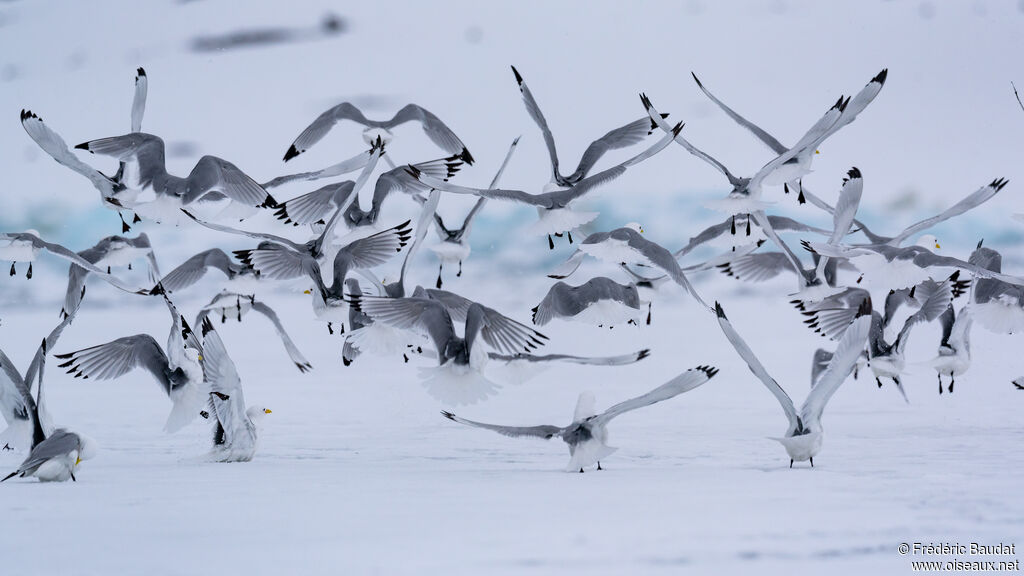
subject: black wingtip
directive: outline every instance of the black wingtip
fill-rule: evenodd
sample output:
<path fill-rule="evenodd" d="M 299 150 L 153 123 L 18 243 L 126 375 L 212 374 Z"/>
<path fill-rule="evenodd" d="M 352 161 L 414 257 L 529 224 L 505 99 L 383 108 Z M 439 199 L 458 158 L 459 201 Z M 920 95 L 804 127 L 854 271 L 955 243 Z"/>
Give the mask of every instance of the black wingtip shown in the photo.
<path fill-rule="evenodd" d="M 286 162 L 293 158 L 297 156 L 301 153 L 293 144 L 289 147 L 284 156 L 282 160 Z"/>
<path fill-rule="evenodd" d="M 76 149 L 80 149 L 89 151 L 89 142 L 83 142 L 73 147 Z"/>
<path fill-rule="evenodd" d="M 638 361 L 642 360 L 650 356 L 652 350 L 648 349 L 644 349 L 638 352 L 636 360 Z"/>
<path fill-rule="evenodd" d="M 715 311 L 717 316 L 722 319 L 727 319 L 724 310 L 721 305 L 717 300 L 715 303 Z"/>
<path fill-rule="evenodd" d="M 704 372 L 709 379 L 714 377 L 720 370 L 715 367 L 707 365 L 697 366 L 696 370 Z"/>
<path fill-rule="evenodd" d="M 999 178 L 995 180 L 989 185 L 995 188 L 997 192 L 1003 188 L 1008 182 L 1008 180 L 1004 178 Z"/>
<path fill-rule="evenodd" d="M 852 167 L 847 173 L 847 180 L 857 179 L 858 178 L 862 178 L 862 175 L 860 171 L 857 167 Z"/>
<path fill-rule="evenodd" d="M 680 122 L 674 126 L 672 130 L 672 133 L 673 137 L 678 136 L 678 135 L 684 126 L 685 124 L 684 122 Z"/>
<path fill-rule="evenodd" d="M 211 323 L 208 316 L 203 318 L 202 326 L 201 331 L 202 336 L 205 337 L 208 333 L 214 329 L 212 322 Z"/>
<path fill-rule="evenodd" d="M 873 311 L 873 306 L 870 297 L 866 297 L 861 303 L 856 314 L 855 319 L 864 316 L 871 316 Z"/>
<path fill-rule="evenodd" d="M 523 81 L 522 77 L 514 65 L 511 68 L 515 76 L 517 83 L 517 84 L 522 85 Z"/>
<path fill-rule="evenodd" d="M 877 82 L 884 85 L 887 77 L 888 70 L 886 68 L 879 72 L 872 80 L 872 82 Z"/>
<path fill-rule="evenodd" d="M 704 88 L 702 83 L 693 71 L 691 71 L 691 75 L 699 87 L 703 89 Z"/>
<path fill-rule="evenodd" d="M 141 66 L 137 68 L 137 76 L 140 77 L 146 77 L 147 75 L 143 67 L 142 68 Z"/>
<path fill-rule="evenodd" d="M 463 160 L 466 164 L 473 165 L 475 160 L 468 150 L 468 149 L 464 147 L 458 157 Z"/>
<path fill-rule="evenodd" d="M 444 417 L 448 419 L 453 420 L 455 419 L 455 415 L 453 413 L 446 411 L 442 410 L 441 413 Z"/>
<path fill-rule="evenodd" d="M 31 118 L 35 118 L 41 121 L 43 120 L 30 110 L 26 109 L 22 109 L 20 116 L 22 123 L 26 120 Z"/>

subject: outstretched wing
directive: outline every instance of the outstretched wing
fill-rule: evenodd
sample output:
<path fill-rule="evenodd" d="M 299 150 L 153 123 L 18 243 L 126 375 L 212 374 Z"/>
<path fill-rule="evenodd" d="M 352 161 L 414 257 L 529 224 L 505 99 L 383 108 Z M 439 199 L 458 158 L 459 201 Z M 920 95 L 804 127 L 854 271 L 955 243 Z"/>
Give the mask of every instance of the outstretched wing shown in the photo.
<path fill-rule="evenodd" d="M 67 368 L 67 373 L 72 374 L 77 378 L 91 378 L 102 380 L 118 378 L 136 368 L 143 368 L 152 374 L 165 393 L 170 394 L 172 384 L 168 376 L 170 370 L 168 358 L 163 350 L 153 337 L 147 334 L 140 334 L 116 339 L 110 342 L 69 353 L 55 355 L 57 359 L 66 360 L 57 367 Z"/>
<path fill-rule="evenodd" d="M 716 301 L 715 308 L 721 329 L 738 354 L 747 364 L 751 372 L 763 383 L 779 402 L 789 421 L 789 432 L 795 431 L 800 428 L 801 424 L 792 400 L 776 381 L 771 377 L 747 344 L 733 327 L 727 318 L 721 305 Z"/>
<path fill-rule="evenodd" d="M 251 305 L 252 309 L 268 318 L 274 325 L 276 331 L 291 359 L 302 373 L 312 369 L 312 365 L 308 362 L 297 348 L 285 329 L 278 316 L 272 308 L 262 302 L 253 301 Z"/>
<path fill-rule="evenodd" d="M 465 419 L 443 410 L 441 414 L 445 417 L 456 422 L 466 425 L 490 430 L 509 437 L 522 437 L 527 436 L 545 439 L 550 439 L 555 436 L 559 436 L 564 432 L 564 428 L 550 425 L 546 425 L 527 427 L 519 427 L 495 425 L 483 423 Z"/>
<path fill-rule="evenodd" d="M 501 353 L 513 354 L 521 352 L 528 352 L 546 344 L 548 337 L 534 329 L 510 318 L 491 308 L 481 305 L 485 322 L 481 328 L 480 335 L 489 346 Z M 443 290 L 429 289 L 425 291 L 430 298 L 443 304 L 454 322 L 466 322 L 469 309 L 474 302 L 457 294 Z"/>
<path fill-rule="evenodd" d="M 686 371 L 651 391 L 645 394 L 617 404 L 611 407 L 601 414 L 594 418 L 599 421 L 606 422 L 623 413 L 664 401 L 691 390 L 708 381 L 718 373 L 718 369 L 710 366 L 699 366 Z"/>
<path fill-rule="evenodd" d="M 864 301 L 855 320 L 845 331 L 827 366 L 815 382 L 801 410 L 801 417 L 806 424 L 818 422 L 828 401 L 852 371 L 866 346 L 871 324 L 871 301 Z"/>

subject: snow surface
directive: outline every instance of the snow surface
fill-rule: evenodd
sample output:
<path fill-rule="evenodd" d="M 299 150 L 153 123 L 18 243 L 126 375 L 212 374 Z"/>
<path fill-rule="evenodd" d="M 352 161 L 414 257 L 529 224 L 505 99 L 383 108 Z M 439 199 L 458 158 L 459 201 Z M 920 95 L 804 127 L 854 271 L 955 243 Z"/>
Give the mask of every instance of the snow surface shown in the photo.
<path fill-rule="evenodd" d="M 78 482 L 53 485 L 18 479 L 0 485 L 0 574 L 425 574 L 584 573 L 588 574 L 779 573 L 813 569 L 837 573 L 905 573 L 914 558 L 896 553 L 899 542 L 1023 543 L 1021 393 L 1009 381 L 1024 372 L 1020 339 L 973 329 L 973 363 L 952 394 L 937 395 L 934 371 L 915 364 L 936 356 L 938 325 L 915 328 L 908 350 L 907 406 L 892 386 L 851 379 L 836 395 L 823 418 L 827 436 L 815 467 L 789 468 L 783 448 L 770 439 L 786 429 L 782 411 L 722 338 L 716 321 L 669 285 L 654 296 L 652 326 L 602 329 L 557 321 L 545 327 L 551 353 L 617 354 L 651 346 L 653 355 L 638 365 L 606 369 L 560 365 L 481 404 L 453 410 L 473 420 L 520 425 L 569 423 L 579 391 L 594 390 L 599 409 L 649 390 L 687 368 L 706 363 L 722 369 L 716 378 L 682 397 L 619 418 L 610 425 L 611 443 L 620 448 L 597 473 L 565 474 L 565 444 L 504 437 L 449 422 L 415 377 L 428 360 L 361 357 L 348 369 L 340 365 L 342 339 L 314 320 L 301 282 L 256 294 L 273 305 L 315 370 L 299 375 L 262 317 L 216 325 L 241 372 L 248 401 L 270 407 L 259 450 L 250 464 L 205 462 L 211 432 L 199 421 L 175 436 L 160 432 L 170 404 L 143 371 L 109 382 L 74 380 L 48 362 L 45 387 L 54 422 L 93 436 L 101 452 L 79 469 Z M 223 155 L 261 181 L 282 173 L 320 168 L 363 148 L 356 127 L 344 127 L 286 166 L 279 160 L 291 139 L 324 108 L 348 98 L 364 104 L 368 114 L 387 115 L 412 99 L 448 121 L 479 161 L 458 176 L 468 186 L 488 182 L 513 137 L 524 135 L 502 185 L 539 190 L 548 177 L 544 143 L 523 109 L 508 64 L 517 65 L 543 108 L 568 166 L 594 136 L 642 115 L 638 91 L 687 124 L 686 135 L 739 172 L 752 172 L 769 158 L 765 150 L 709 103 L 688 77 L 692 69 L 720 98 L 790 143 L 841 93 L 852 94 L 884 66 L 891 70 L 884 91 L 859 119 L 827 142 L 804 184 L 831 200 L 852 164 L 866 174 L 862 214 L 879 232 L 894 231 L 1002 175 L 1012 181 L 990 204 L 935 231 L 950 254 L 965 258 L 979 238 L 1004 252 L 1004 270 L 1021 271 L 1019 182 L 1024 119 L 1008 83 L 1024 84 L 1021 2 L 819 2 L 786 0 L 727 4 L 694 0 L 677 4 L 371 3 L 341 7 L 331 2 L 247 3 L 244 11 L 226 2 L 0 4 L 0 169 L 5 175 L 0 230 L 36 229 L 79 250 L 120 227 L 82 178 L 52 163 L 25 135 L 14 113 L 31 107 L 71 143 L 127 131 L 133 70 L 143 64 L 151 79 L 144 129 L 181 145 L 168 168 L 183 173 L 204 153 Z M 719 216 L 700 207 L 728 190 L 718 174 L 674 146 L 579 205 L 602 213 L 595 230 L 639 220 L 650 237 L 673 249 Z M 473 253 L 461 278 L 446 270 L 445 286 L 525 320 L 551 283 L 542 273 L 571 252 L 564 239 L 553 253 L 539 237 L 519 246 L 507 241 L 537 218 L 531 209 L 490 201 L 473 233 Z M 792 277 L 749 286 L 709 273 L 694 279 L 704 297 L 721 300 L 735 326 L 798 403 L 807 391 L 812 350 L 831 344 L 807 330 L 787 302 Z M 57 319 L 67 267 L 42 259 L 33 279 L 0 277 L 0 346 L 22 369 Z M 80 315 L 56 347 L 58 354 L 145 330 L 164 342 L 169 325 L 163 304 L 123 296 L 93 279 Z M 256 27 L 310 27 L 332 10 L 347 20 L 347 31 L 333 39 L 211 53 L 189 51 L 193 37 Z M 189 226 L 173 230 L 145 224 L 165 272 L 199 248 L 249 248 L 251 243 Z M 439 156 L 416 128 L 402 128 L 389 152 L 398 162 Z M 192 316 L 220 286 L 211 277 L 175 301 Z M 779 212 L 823 225 L 829 220 L 775 191 Z M 437 261 L 421 250 L 412 281 L 433 284 Z M 473 200 L 444 198 L 445 220 L 462 216 Z M 387 217 L 409 218 L 416 206 L 392 199 Z M 25 454 L 0 451 L 0 472 L 15 469 Z M 589 261 L 578 274 L 615 274 L 614 269 Z M 262 215 L 246 225 L 270 229 L 274 220 Z M 142 262 L 127 278 L 144 279 Z M 309 190 L 295 185 L 282 198 Z"/>

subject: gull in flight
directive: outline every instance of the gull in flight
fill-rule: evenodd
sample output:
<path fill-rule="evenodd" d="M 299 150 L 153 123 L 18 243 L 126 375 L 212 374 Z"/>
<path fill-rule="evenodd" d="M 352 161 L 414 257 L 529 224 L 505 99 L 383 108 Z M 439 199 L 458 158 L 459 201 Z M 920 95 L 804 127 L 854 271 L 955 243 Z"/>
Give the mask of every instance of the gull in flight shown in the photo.
<path fill-rule="evenodd" d="M 107 275 L 111 273 L 111 266 L 127 266 L 131 271 L 133 261 L 142 257 L 148 261 L 150 281 L 156 282 L 160 275 L 154 252 L 148 236 L 141 232 L 137 237 L 109 236 L 102 239 L 92 247 L 79 252 L 78 255 L 98 267 L 106 266 Z M 64 304 L 61 313 L 64 317 L 74 314 L 84 298 L 89 271 L 73 263 L 69 266 L 67 287 Z"/>
<path fill-rule="evenodd" d="M 704 384 L 718 373 L 718 369 L 708 366 L 699 366 L 688 370 L 647 393 L 614 405 L 600 414 L 596 414 L 594 394 L 590 392 L 583 392 L 579 397 L 572 423 L 563 427 L 548 425 L 519 427 L 487 424 L 462 418 L 450 412 L 442 411 L 444 417 L 459 423 L 489 430 L 511 437 L 532 437 L 544 439 L 559 437 L 569 446 L 570 460 L 565 471 L 584 473 L 584 468 L 597 464 L 597 470 L 602 470 L 600 462 L 618 449 L 608 445 L 607 425 L 616 416 L 672 398 Z"/>
<path fill-rule="evenodd" d="M 283 158 L 286 162 L 306 151 L 322 139 L 338 122 L 349 120 L 365 126 L 363 137 L 368 143 L 377 138 L 391 140 L 390 131 L 402 124 L 412 121 L 419 122 L 428 137 L 448 154 L 458 156 L 467 163 L 473 165 L 474 159 L 466 147 L 453 131 L 434 114 L 415 104 L 409 104 L 400 109 L 390 120 L 378 121 L 368 119 L 357 107 L 350 103 L 344 102 L 325 111 L 306 127 L 289 147 Z"/>
<path fill-rule="evenodd" d="M 866 301 L 861 307 L 851 326 L 845 330 L 825 370 L 818 376 L 799 413 L 787 393 L 767 371 L 727 318 L 721 305 L 716 302 L 716 310 L 720 326 L 727 338 L 754 375 L 763 383 L 779 402 L 789 422 L 784 437 L 771 438 L 782 444 L 790 458 L 790 468 L 796 462 L 809 461 L 813 468 L 813 457 L 818 454 L 822 446 L 824 431 L 821 422 L 823 412 L 829 400 L 853 370 L 867 342 L 872 323 L 870 301 Z"/>
<path fill-rule="evenodd" d="M 535 99 L 517 69 L 513 66 L 511 67 L 522 95 L 523 101 L 528 113 L 540 129 L 549 154 L 552 173 L 552 180 L 548 187 L 560 187 L 565 188 L 575 186 L 583 180 L 607 151 L 626 148 L 640 142 L 657 127 L 645 117 L 610 131 L 590 144 L 583 154 L 575 171 L 568 175 L 562 175 L 559 168 L 559 161 L 553 135 Z M 668 117 L 666 113 L 662 118 Z"/>
<path fill-rule="evenodd" d="M 251 311 L 255 311 L 267 318 L 274 326 L 276 332 L 291 360 L 302 373 L 312 370 L 312 365 L 300 352 L 288 334 L 276 312 L 264 302 L 256 300 L 254 294 L 240 294 L 226 291 L 222 291 L 200 310 L 193 325 L 201 325 L 203 320 L 211 314 L 219 315 L 222 323 L 226 322 L 229 315 L 241 322 L 244 315 Z"/>
<path fill-rule="evenodd" d="M 593 233 L 583 241 L 577 251 L 553 273 L 548 276 L 557 279 L 564 279 L 573 273 L 578 268 L 584 257 L 588 254 L 605 261 L 617 264 L 621 263 L 648 266 L 660 269 L 698 301 L 704 308 L 711 309 L 703 300 L 686 277 L 672 253 L 660 245 L 644 238 L 642 227 L 636 223 L 629 223 L 625 227 L 606 232 Z"/>
<path fill-rule="evenodd" d="M 560 236 L 565 232 L 572 243 L 571 231 L 591 221 L 599 215 L 595 212 L 575 212 L 571 210 L 570 205 L 588 192 L 617 178 L 626 172 L 627 168 L 655 155 L 669 145 L 673 136 L 683 127 L 681 122 L 671 129 L 671 133 L 639 154 L 617 165 L 582 179 L 570 188 L 533 194 L 518 190 L 492 189 L 483 189 L 459 186 L 422 174 L 413 166 L 406 166 L 410 174 L 424 184 L 432 188 L 452 193 L 473 195 L 484 198 L 505 200 L 533 206 L 537 209 L 539 219 L 531 228 L 531 233 L 547 234 L 549 249 L 555 249 L 551 235 Z"/>
<path fill-rule="evenodd" d="M 995 279 L 981 278 L 975 280 L 971 295 L 969 308 L 974 319 L 984 328 L 998 334 L 1010 334 L 1024 330 L 1024 287 Z M 996 273 L 1001 271 L 1002 256 L 998 251 L 983 246 L 981 241 L 968 260 L 972 264 Z"/>
<path fill-rule="evenodd" d="M 636 284 L 624 285 L 605 277 L 595 277 L 581 285 L 574 287 L 560 281 L 554 284 L 540 303 L 532 309 L 532 320 L 535 325 L 543 326 L 555 318 L 560 318 L 584 323 L 610 327 L 623 322 L 637 324 L 642 321 L 643 307 Z M 650 302 L 647 302 L 647 324 L 650 324 Z"/>
<path fill-rule="evenodd" d="M 442 275 L 444 264 L 458 264 L 457 278 L 462 276 L 462 262 L 468 258 L 471 249 L 468 239 L 474 220 L 479 214 L 488 199 L 484 197 L 479 197 L 459 228 L 450 229 L 446 226 L 442 217 L 435 212 L 434 217 L 435 226 L 440 242 L 429 247 L 440 259 L 438 278 L 436 284 L 437 289 L 443 288 Z M 498 184 L 519 142 L 519 136 L 512 143 L 503 161 L 491 182 L 489 188 L 494 189 Z"/>

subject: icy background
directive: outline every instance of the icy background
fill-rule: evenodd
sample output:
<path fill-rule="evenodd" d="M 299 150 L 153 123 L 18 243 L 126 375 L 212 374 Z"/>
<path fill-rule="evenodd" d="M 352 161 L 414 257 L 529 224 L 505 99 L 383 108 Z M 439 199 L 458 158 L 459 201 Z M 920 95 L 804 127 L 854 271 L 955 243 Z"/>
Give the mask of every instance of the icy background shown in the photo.
<path fill-rule="evenodd" d="M 513 424 L 566 423 L 580 390 L 594 389 L 601 408 L 654 387 L 688 367 L 712 363 L 723 370 L 712 382 L 682 398 L 618 419 L 611 427 L 616 452 L 602 473 L 563 474 L 564 445 L 504 438 L 440 419 L 440 406 L 415 383 L 416 367 L 368 357 L 343 370 L 339 340 L 314 322 L 300 285 L 261 295 L 275 306 L 316 370 L 300 377 L 260 318 L 218 326 L 241 371 L 248 399 L 273 408 L 255 461 L 237 465 L 206 464 L 207 429 L 199 423 L 172 437 L 159 433 L 169 405 L 142 371 L 113 382 L 81 383 L 52 368 L 47 372 L 50 405 L 57 422 L 97 438 L 102 452 L 82 467 L 78 483 L 48 486 L 13 480 L 0 487 L 0 573 L 349 573 L 409 574 L 588 573 L 773 573 L 805 568 L 854 573 L 909 571 L 909 558 L 895 553 L 900 541 L 1023 542 L 1021 393 L 1008 384 L 1024 371 L 1020 339 L 974 330 L 974 363 L 952 397 L 937 397 L 932 369 L 920 366 L 908 378 L 909 407 L 892 388 L 852 380 L 837 394 L 826 416 L 828 437 L 816 469 L 786 470 L 784 451 L 767 437 L 784 432 L 780 410 L 727 344 L 714 321 L 668 287 L 657 296 L 651 328 L 608 331 L 566 324 L 546 326 L 552 351 L 599 354 L 653 347 L 653 357 L 636 366 L 606 370 L 560 366 L 479 406 L 455 411 L 472 419 Z M 687 137 L 739 173 L 753 173 L 771 155 L 713 106 L 691 81 L 692 69 L 717 96 L 788 144 L 794 142 L 840 94 L 855 93 L 883 67 L 891 72 L 879 98 L 852 124 L 826 142 L 805 185 L 832 202 L 844 172 L 855 164 L 866 175 L 861 217 L 880 232 L 895 232 L 1000 176 L 1010 179 L 1008 187 L 984 207 L 935 229 L 947 254 L 965 259 L 979 239 L 1004 252 L 1004 269 L 1020 274 L 1022 226 L 1008 215 L 1024 211 L 1020 196 L 1024 119 L 1009 84 L 1024 85 L 1024 2 L 824 2 L 428 3 L 246 2 L 0 2 L 1 231 L 34 229 L 79 251 L 121 227 L 83 178 L 51 162 L 22 131 L 16 112 L 31 107 L 71 144 L 128 131 L 134 69 L 144 65 L 151 79 L 144 130 L 166 138 L 169 171 L 184 174 L 203 153 L 226 157 L 261 182 L 286 171 L 316 169 L 363 150 L 358 128 L 346 124 L 287 166 L 280 159 L 289 143 L 314 116 L 344 99 L 358 103 L 370 117 L 387 116 L 411 100 L 438 114 L 462 138 L 478 161 L 458 176 L 467 185 L 486 185 L 514 136 L 524 136 L 502 184 L 537 191 L 549 177 L 546 150 L 523 105 L 508 65 L 517 65 L 545 113 L 567 165 L 604 131 L 644 115 L 637 94 L 643 90 L 675 121 L 685 120 Z M 673 249 L 718 217 L 700 205 L 728 191 L 719 173 L 674 146 L 579 204 L 603 212 L 597 230 L 639 220 L 650 237 Z M 525 319 L 550 284 L 542 272 L 569 253 L 568 246 L 549 253 L 541 239 L 518 241 L 517 233 L 536 218 L 530 208 L 490 202 L 477 223 L 465 276 L 445 286 Z M 825 342 L 805 329 L 786 301 L 791 277 L 751 287 L 711 273 L 694 279 L 706 298 L 723 300 L 737 328 L 798 403 L 806 392 L 810 354 Z M 23 364 L 56 321 L 67 266 L 41 259 L 35 279 L 0 277 L 0 347 Z M 60 353 L 146 330 L 163 341 L 168 321 L 164 307 L 92 284 L 81 314 L 57 347 Z M 172 230 L 146 224 L 165 272 L 199 249 L 251 244 L 190 226 Z M 398 163 L 440 156 L 416 127 L 402 127 L 388 153 Z M 916 328 L 907 357 L 914 363 L 934 357 L 938 326 Z M 828 218 L 776 191 L 777 212 L 824 225 Z M 218 287 L 209 279 L 177 302 L 192 315 Z M 432 284 L 437 265 L 424 250 L 413 270 L 413 282 Z M 387 203 L 386 218 L 398 222 L 415 213 L 415 205 L 397 197 Z M 232 47 L 229 41 L 251 31 L 291 41 Z M 444 197 L 440 212 L 460 219 L 472 201 Z M 15 469 L 22 454 L 1 453 L 0 470 Z M 337 35 L 317 31 L 327 17 L 337 18 Z M 309 190 L 297 185 L 274 193 L 280 200 Z M 267 214 L 246 224 L 271 230 Z"/>

